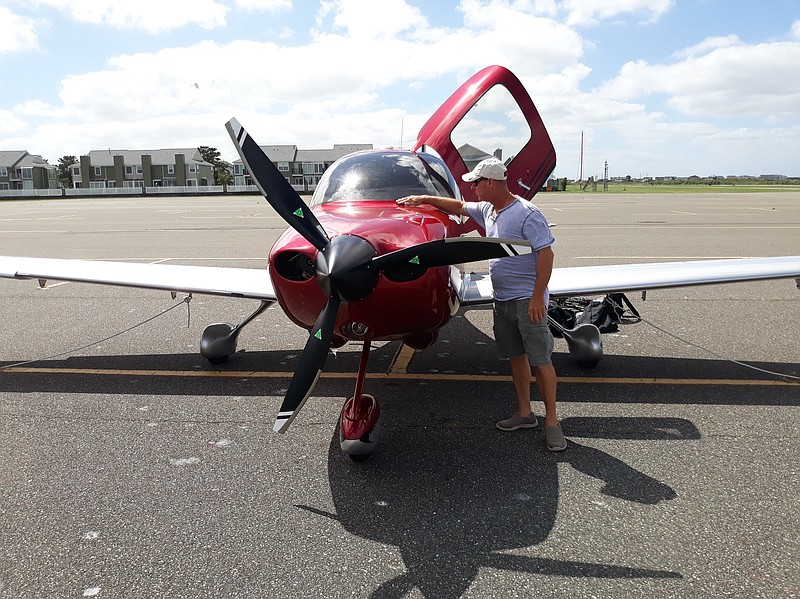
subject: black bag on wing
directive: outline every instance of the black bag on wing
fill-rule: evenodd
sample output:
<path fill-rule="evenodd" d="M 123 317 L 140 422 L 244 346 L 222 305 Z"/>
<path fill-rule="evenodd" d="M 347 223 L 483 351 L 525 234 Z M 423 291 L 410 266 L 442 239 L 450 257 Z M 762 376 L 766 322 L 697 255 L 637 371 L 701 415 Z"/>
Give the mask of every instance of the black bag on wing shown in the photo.
<path fill-rule="evenodd" d="M 587 298 L 577 297 L 551 299 L 548 308 L 548 316 L 565 329 L 572 329 L 576 324 L 576 315 L 585 309 L 590 302 Z M 550 329 L 554 337 L 561 338 L 562 335 L 559 329 L 551 324 Z"/>
<path fill-rule="evenodd" d="M 641 318 L 638 312 L 623 293 L 608 294 L 603 300 L 595 300 L 590 302 L 581 313 L 577 314 L 575 320 L 575 326 L 586 323 L 597 325 L 601 333 L 609 333 L 618 331 L 618 323 L 624 319 L 633 322 L 639 322 Z M 631 315 L 627 316 L 628 311 Z"/>

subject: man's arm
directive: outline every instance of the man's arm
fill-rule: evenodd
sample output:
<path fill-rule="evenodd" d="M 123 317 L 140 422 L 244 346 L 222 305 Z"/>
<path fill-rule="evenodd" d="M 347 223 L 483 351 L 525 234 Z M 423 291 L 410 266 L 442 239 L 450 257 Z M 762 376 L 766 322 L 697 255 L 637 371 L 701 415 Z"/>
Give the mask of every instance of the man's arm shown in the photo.
<path fill-rule="evenodd" d="M 537 251 L 536 281 L 528 310 L 529 316 L 533 322 L 539 322 L 547 316 L 546 291 L 552 272 L 554 260 L 553 248 L 549 246 Z"/>
<path fill-rule="evenodd" d="M 438 196 L 424 195 L 412 195 L 398 199 L 397 204 L 402 206 L 415 207 L 421 204 L 427 204 L 450 214 L 461 215 L 467 215 L 464 209 L 464 202 L 460 200 L 452 198 Z"/>

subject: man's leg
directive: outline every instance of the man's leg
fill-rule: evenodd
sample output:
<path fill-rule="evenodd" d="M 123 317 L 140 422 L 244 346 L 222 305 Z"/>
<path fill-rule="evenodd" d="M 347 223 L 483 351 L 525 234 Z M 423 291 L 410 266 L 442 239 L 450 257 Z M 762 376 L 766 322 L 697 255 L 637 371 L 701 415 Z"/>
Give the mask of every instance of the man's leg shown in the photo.
<path fill-rule="evenodd" d="M 504 431 L 512 431 L 521 428 L 534 428 L 539 425 L 536 416 L 532 414 L 530 388 L 532 377 L 530 363 L 526 354 L 509 358 L 512 371 L 512 377 L 517 397 L 517 411 L 509 418 L 495 423 L 497 428 Z"/>
<path fill-rule="evenodd" d="M 545 407 L 545 426 L 557 426 L 559 422 L 556 414 L 556 398 L 557 376 L 554 368 L 552 364 L 535 366 L 535 374 L 537 386 L 540 397 L 544 403 Z"/>
<path fill-rule="evenodd" d="M 496 302 L 494 309 L 494 326 L 495 338 L 500 355 L 509 356 L 512 373 L 512 378 L 517 398 L 517 410 L 510 418 L 496 422 L 496 428 L 507 432 L 521 428 L 534 428 L 539 424 L 531 409 L 531 392 L 530 388 L 532 379 L 531 366 L 518 327 L 516 313 L 525 308 L 526 302 Z M 522 303 L 522 307 L 515 305 Z"/>
<path fill-rule="evenodd" d="M 532 376 L 531 369 L 527 354 L 521 355 L 509 358 L 512 372 L 512 377 L 517 397 L 517 415 L 524 417 L 528 417 L 532 414 L 530 388 Z"/>

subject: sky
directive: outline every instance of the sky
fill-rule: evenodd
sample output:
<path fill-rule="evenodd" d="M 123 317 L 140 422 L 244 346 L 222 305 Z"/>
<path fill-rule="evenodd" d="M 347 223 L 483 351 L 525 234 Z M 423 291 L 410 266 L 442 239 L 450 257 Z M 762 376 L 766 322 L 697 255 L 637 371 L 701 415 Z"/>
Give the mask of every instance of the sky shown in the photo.
<path fill-rule="evenodd" d="M 59 157 L 108 148 L 129 150 L 213 146 L 230 162 L 237 157 L 223 124 L 235 116 L 260 144 L 294 144 L 303 149 L 329 148 L 336 144 L 370 143 L 377 147 L 411 147 L 423 123 L 460 84 L 486 65 L 501 64 L 517 74 L 534 100 L 559 156 L 554 176 L 578 178 L 584 134 L 583 173 L 601 175 L 607 160 L 610 177 L 800 174 L 800 4 L 795 0 L 326 0 L 0 0 L 0 151 L 23 149 L 57 163 Z"/>

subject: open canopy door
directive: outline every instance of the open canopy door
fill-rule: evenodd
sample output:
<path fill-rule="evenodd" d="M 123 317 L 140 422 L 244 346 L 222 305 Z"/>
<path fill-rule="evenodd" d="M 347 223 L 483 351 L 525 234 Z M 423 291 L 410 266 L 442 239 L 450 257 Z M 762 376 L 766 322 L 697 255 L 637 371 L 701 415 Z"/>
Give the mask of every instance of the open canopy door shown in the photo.
<path fill-rule="evenodd" d="M 556 157 L 554 148 L 535 105 L 518 78 L 505 67 L 491 65 L 474 75 L 449 97 L 420 130 L 415 149 L 425 146 L 434 150 L 441 156 L 457 179 L 463 196 L 467 199 L 475 199 L 470 184 L 462 181 L 461 176 L 473 168 L 481 159 L 495 155 L 507 164 L 509 190 L 529 200 L 539 190 L 555 167 Z"/>

